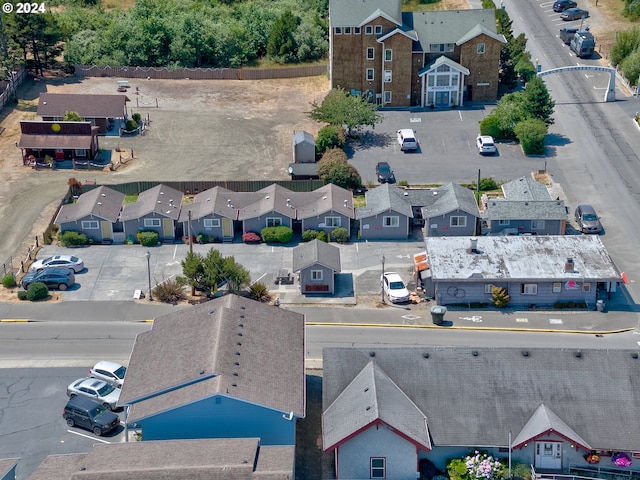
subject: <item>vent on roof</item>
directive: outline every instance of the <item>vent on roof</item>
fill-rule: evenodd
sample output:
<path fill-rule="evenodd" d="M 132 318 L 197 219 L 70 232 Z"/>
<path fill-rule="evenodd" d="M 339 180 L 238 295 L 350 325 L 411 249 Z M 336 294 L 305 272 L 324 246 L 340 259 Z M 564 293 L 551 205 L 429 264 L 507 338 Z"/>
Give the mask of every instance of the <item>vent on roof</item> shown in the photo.
<path fill-rule="evenodd" d="M 529 352 L 525 350 L 523 352 L 522 350 L 522 354 L 524 357 L 528 357 L 529 356 Z"/>
<path fill-rule="evenodd" d="M 323 196 L 322 199 L 325 200 L 327 199 L 327 196 Z"/>
<path fill-rule="evenodd" d="M 364 390 L 364 392 L 368 392 L 369 391 L 369 387 L 366 387 Z"/>
<path fill-rule="evenodd" d="M 239 323 L 238 326 L 242 328 L 244 327 L 244 324 L 243 323 Z"/>
<path fill-rule="evenodd" d="M 425 352 L 422 356 L 426 359 L 429 358 L 429 353 Z"/>
<path fill-rule="evenodd" d="M 370 357 L 375 357 L 376 353 L 375 355 L 375 351 L 370 351 L 369 354 Z"/>
<path fill-rule="evenodd" d="M 161 190 L 160 195 L 164 195 L 164 191 L 163 193 Z"/>
<path fill-rule="evenodd" d="M 235 382 L 230 385 L 233 387 L 237 387 L 237 382 L 236 384 Z"/>
<path fill-rule="evenodd" d="M 479 253 L 477 248 L 478 240 L 476 237 L 471 237 L 470 242 L 470 251 L 473 253 Z"/>
<path fill-rule="evenodd" d="M 238 377 L 238 373 L 237 372 L 233 372 L 233 376 Z"/>
<path fill-rule="evenodd" d="M 242 344 L 242 343 L 238 341 L 236 344 L 236 345 L 241 346 Z"/>
<path fill-rule="evenodd" d="M 344 202 L 344 207 L 347 207 L 348 205 L 348 200 L 345 199 Z"/>
<path fill-rule="evenodd" d="M 241 313 L 240 318 L 244 318 L 246 317 L 242 314 Z"/>
<path fill-rule="evenodd" d="M 240 332 L 239 331 L 238 336 L 242 337 L 244 335 Z"/>
<path fill-rule="evenodd" d="M 239 362 L 234 362 L 235 367 L 236 366 L 239 366 L 240 365 Z"/>
<path fill-rule="evenodd" d="M 432 195 L 435 196 L 439 195 L 438 194 L 438 191 L 433 191 Z"/>
<path fill-rule="evenodd" d="M 638 359 L 639 356 L 638 353 L 635 352 L 631 354 L 632 358 L 637 359 Z"/>
<path fill-rule="evenodd" d="M 290 209 L 291 205 L 291 199 L 287 198 L 286 203 L 287 201 L 287 207 L 289 207 Z"/>
<path fill-rule="evenodd" d="M 97 202 L 97 205 L 102 205 L 102 202 Z"/>
<path fill-rule="evenodd" d="M 239 307 L 243 310 L 245 310 L 245 306 L 243 306 Z"/>
<path fill-rule="evenodd" d="M 242 354 L 240 352 L 236 352 L 235 354 L 236 356 L 240 356 Z"/>
<path fill-rule="evenodd" d="M 581 351 L 577 351 L 576 353 L 575 351 L 575 357 L 577 358 L 581 358 L 582 356 L 582 355 Z"/>
<path fill-rule="evenodd" d="M 157 204 L 160 204 L 163 203 L 159 200 L 158 199 Z"/>
<path fill-rule="evenodd" d="M 101 194 L 102 197 L 106 197 L 106 194 L 104 193 Z"/>
<path fill-rule="evenodd" d="M 569 257 L 568 257 L 565 264 L 564 268 L 565 272 L 573 272 L 574 270 L 574 263 L 573 258 Z"/>
<path fill-rule="evenodd" d="M 409 193 L 405 191 L 403 194 L 405 196 L 409 196 Z"/>
<path fill-rule="evenodd" d="M 367 406 L 366 409 L 368 411 L 372 408 L 369 406 Z"/>
<path fill-rule="evenodd" d="M 211 315 L 215 313 L 215 310 L 212 310 L 207 313 L 210 315 Z"/>
<path fill-rule="evenodd" d="M 268 195 L 266 195 L 265 199 L 269 199 L 271 197 Z"/>
<path fill-rule="evenodd" d="M 200 372 L 200 375 L 203 375 L 205 372 L 205 370 L 200 370 L 199 374 Z"/>
<path fill-rule="evenodd" d="M 474 351 L 476 350 L 472 351 L 472 355 L 474 356 L 478 356 L 478 351 Z"/>

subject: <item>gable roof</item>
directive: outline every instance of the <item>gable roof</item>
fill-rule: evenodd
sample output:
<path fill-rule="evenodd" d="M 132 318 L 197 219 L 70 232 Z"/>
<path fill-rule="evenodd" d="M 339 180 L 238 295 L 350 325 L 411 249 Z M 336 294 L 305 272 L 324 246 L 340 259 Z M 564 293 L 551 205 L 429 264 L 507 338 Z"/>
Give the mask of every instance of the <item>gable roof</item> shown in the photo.
<path fill-rule="evenodd" d="M 37 115 L 41 117 L 62 117 L 68 111 L 72 111 L 77 113 L 84 118 L 123 118 L 125 111 L 125 106 L 129 99 L 126 95 L 78 94 L 68 94 L 42 93 L 40 96 L 37 111 Z"/>
<path fill-rule="evenodd" d="M 504 195 L 507 200 L 533 200 L 540 201 L 552 199 L 546 186 L 539 182 L 528 176 L 523 176 L 509 182 L 505 183 L 501 186 Z"/>
<path fill-rule="evenodd" d="M 537 236 L 483 236 L 477 239 L 477 254 L 470 250 L 472 237 L 429 237 L 425 239 L 426 249 L 429 260 L 431 275 L 434 280 L 454 280 L 458 282 L 476 282 L 480 279 L 500 281 L 513 280 L 570 281 L 620 281 L 620 274 L 598 236 L 575 235 L 567 236 L 535 235 Z M 574 270 L 564 269 L 567 258 L 573 258 Z"/>
<path fill-rule="evenodd" d="M 155 414 L 189 403 L 220 394 L 302 417 L 305 411 L 304 340 L 304 316 L 285 309 L 279 309 L 236 295 L 226 295 L 208 302 L 156 318 L 151 331 L 139 334 L 136 338 L 127 371 L 127 380 L 123 386 L 119 404 L 130 404 L 129 421 L 134 422 Z M 238 333 L 242 333 L 242 345 L 237 345 Z"/>
<path fill-rule="evenodd" d="M 474 26 L 471 30 L 461 37 L 456 43 L 457 45 L 461 45 L 481 35 L 485 35 L 498 41 L 502 43 L 508 43 L 504 35 L 497 33 L 493 30 L 488 29 L 486 25 L 480 24 Z"/>
<path fill-rule="evenodd" d="M 466 36 L 473 29 L 479 25 L 484 27 L 487 32 L 496 32 L 496 22 L 494 9 L 469 9 L 465 10 L 430 11 L 414 12 L 405 12 L 402 16 L 407 29 L 414 29 L 417 33 L 419 41 L 414 46 L 414 50 L 429 51 L 430 44 L 454 44 Z"/>
<path fill-rule="evenodd" d="M 244 204 L 239 210 L 238 215 L 238 220 L 243 220 L 255 218 L 271 212 L 279 213 L 292 219 L 296 219 L 296 206 L 298 202 L 303 200 L 304 196 L 310 193 L 293 192 L 279 185 L 274 183 L 256 192 L 257 195 L 253 196 L 253 202 Z"/>
<path fill-rule="evenodd" d="M 323 424 L 323 442 L 325 451 L 337 448 L 345 439 L 349 438 L 379 422 L 388 425 L 394 432 L 398 432 L 419 448 L 427 451 L 431 449 L 431 445 L 426 416 L 375 362 L 370 361 L 357 375 L 353 380 L 339 395 L 332 404 L 325 408 L 322 418 Z"/>
<path fill-rule="evenodd" d="M 268 480 L 291 480 L 294 468 L 294 446 L 260 446 L 257 437 L 245 439 L 217 439 L 152 441 L 106 444 L 94 444 L 92 449 L 87 453 L 48 456 L 28 479 L 33 480 L 174 480 L 178 478 L 218 478 L 228 480 L 250 480 L 256 478 Z M 115 462 L 109 459 L 119 459 Z"/>
<path fill-rule="evenodd" d="M 97 135 L 98 131 L 98 127 L 92 127 L 90 122 L 62 122 L 40 121 L 20 121 L 21 136 L 17 146 L 21 148 L 42 149 L 50 149 L 54 148 L 65 149 L 83 149 L 90 150 L 93 142 L 93 137 Z"/>
<path fill-rule="evenodd" d="M 397 0 L 330 0 L 329 5 L 330 27 L 361 26 L 374 20 L 377 18 L 382 17 L 387 19 L 398 25 L 402 25 L 401 1 Z"/>
<path fill-rule="evenodd" d="M 302 220 L 320 215 L 332 211 L 339 213 L 351 219 L 355 216 L 353 205 L 353 195 L 351 191 L 330 183 L 310 192 L 298 196 L 296 205 L 297 211 L 297 218 Z"/>
<path fill-rule="evenodd" d="M 578 444 L 578 446 L 586 450 L 591 450 L 592 447 L 584 440 L 570 427 L 563 421 L 550 409 L 543 404 L 541 404 L 530 417 L 527 423 L 518 434 L 512 444 L 512 448 L 519 448 L 531 440 L 552 432 L 572 442 Z"/>
<path fill-rule="evenodd" d="M 383 184 L 375 188 L 369 190 L 365 193 L 366 205 L 362 207 L 357 208 L 355 214 L 357 219 L 367 218 L 392 211 L 403 215 L 409 218 L 413 218 L 413 214 L 409 198 L 408 190 L 404 190 L 389 184 Z"/>
<path fill-rule="evenodd" d="M 105 186 L 100 186 L 79 196 L 76 203 L 63 205 L 60 209 L 54 221 L 57 225 L 78 220 L 91 215 L 96 217 L 113 223 L 117 221 L 126 195 L 117 191 Z"/>
<path fill-rule="evenodd" d="M 162 216 L 176 220 L 178 219 L 184 194 L 177 190 L 162 184 L 156 186 L 140 193 L 136 202 L 125 204 L 122 211 L 121 220 L 126 221 L 141 218 L 152 213 L 156 213 Z"/>
<path fill-rule="evenodd" d="M 448 65 L 452 69 L 469 76 L 470 72 L 466 67 L 443 55 L 437 58 L 429 63 L 424 67 L 418 71 L 418 75 L 422 76 L 429 72 L 437 70 L 438 67 L 442 65 Z"/>
<path fill-rule="evenodd" d="M 507 446 L 507 434 L 510 430 L 521 441 L 520 431 L 530 431 L 532 435 L 549 425 L 559 426 L 561 434 L 574 438 L 595 449 L 636 451 L 640 442 L 640 419 L 637 414 L 640 404 L 637 387 L 640 382 L 640 366 L 637 349 L 615 350 L 595 349 L 581 350 L 578 357 L 576 348 L 462 347 L 448 345 L 413 347 L 325 347 L 323 351 L 323 408 L 326 412 L 370 362 L 375 362 L 427 417 L 429 430 L 434 446 Z M 335 416 L 324 420 L 334 419 L 327 431 L 341 427 L 334 422 L 354 422 L 358 420 Z M 545 405 L 546 415 L 535 414 L 541 404 Z M 378 396 L 379 401 L 391 403 L 396 400 Z M 364 416 L 363 409 L 354 408 L 354 414 Z M 530 428 L 532 422 L 542 426 Z M 571 431 L 565 430 L 562 424 L 566 424 Z M 602 415 L 613 411 L 616 415 Z M 407 410 L 405 405 L 398 414 Z"/>
<path fill-rule="evenodd" d="M 315 239 L 311 241 L 300 245 L 293 248 L 292 252 L 293 260 L 293 271 L 297 272 L 308 267 L 315 265 L 321 265 L 332 270 L 334 273 L 341 271 L 340 249 L 333 245 Z"/>
<path fill-rule="evenodd" d="M 315 146 L 315 141 L 314 137 L 311 133 L 301 130 L 295 132 L 292 139 L 294 146 L 304 143 L 309 144 Z"/>
<path fill-rule="evenodd" d="M 430 203 L 425 203 L 422 209 L 423 217 L 427 219 L 457 211 L 461 211 L 466 213 L 475 217 L 479 217 L 480 213 L 475 198 L 474 193 L 469 189 L 453 183 L 449 183 L 437 189 L 431 190 L 431 195 L 424 197 Z"/>
<path fill-rule="evenodd" d="M 246 198 L 248 194 L 234 192 L 220 186 L 217 186 L 195 195 L 193 203 L 183 206 L 180 212 L 178 222 L 186 222 L 189 218 L 189 211 L 191 211 L 191 217 L 193 221 L 209 215 L 214 215 L 231 219 L 236 220 L 238 212 L 238 204 L 241 199 Z"/>

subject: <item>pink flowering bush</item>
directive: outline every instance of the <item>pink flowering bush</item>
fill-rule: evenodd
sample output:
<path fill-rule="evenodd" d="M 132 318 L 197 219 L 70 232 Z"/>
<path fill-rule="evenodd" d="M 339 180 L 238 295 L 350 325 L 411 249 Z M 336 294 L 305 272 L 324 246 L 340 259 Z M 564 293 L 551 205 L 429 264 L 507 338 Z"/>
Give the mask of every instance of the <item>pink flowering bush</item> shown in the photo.
<path fill-rule="evenodd" d="M 615 453 L 612 457 L 612 461 L 616 466 L 621 468 L 625 468 L 629 467 L 632 463 L 631 459 L 626 453 L 622 452 L 617 452 L 619 453 Z"/>
<path fill-rule="evenodd" d="M 476 450 L 472 455 L 468 455 L 461 459 L 452 459 L 447 462 L 447 470 L 452 480 L 495 480 L 504 478 L 505 474 L 505 466 L 498 460 L 486 453 L 482 452 Z"/>

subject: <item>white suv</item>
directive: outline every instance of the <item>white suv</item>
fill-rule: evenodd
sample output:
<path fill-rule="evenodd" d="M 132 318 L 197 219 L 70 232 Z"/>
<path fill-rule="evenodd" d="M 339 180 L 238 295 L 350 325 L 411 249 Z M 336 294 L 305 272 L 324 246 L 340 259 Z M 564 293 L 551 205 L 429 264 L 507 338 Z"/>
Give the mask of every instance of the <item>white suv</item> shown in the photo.
<path fill-rule="evenodd" d="M 418 146 L 414 131 L 410 129 L 402 129 L 397 131 L 397 138 L 401 151 L 416 150 Z"/>

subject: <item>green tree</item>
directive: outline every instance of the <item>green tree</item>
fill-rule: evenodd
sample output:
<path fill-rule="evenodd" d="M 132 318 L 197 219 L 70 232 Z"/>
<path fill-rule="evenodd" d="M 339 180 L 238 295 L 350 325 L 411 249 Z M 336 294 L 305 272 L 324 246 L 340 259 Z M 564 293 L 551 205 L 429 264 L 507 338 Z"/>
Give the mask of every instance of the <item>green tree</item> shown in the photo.
<path fill-rule="evenodd" d="M 526 110 L 532 118 L 542 120 L 548 126 L 553 124 L 554 120 L 552 117 L 555 105 L 543 81 L 540 77 L 535 77 L 527 83 L 524 93 L 524 102 Z"/>
<path fill-rule="evenodd" d="M 197 289 L 208 293 L 216 291 L 218 286 L 224 283 L 227 284 L 229 291 L 235 292 L 245 287 L 250 281 L 250 274 L 244 267 L 236 262 L 233 256 L 229 257 L 223 257 L 217 249 L 210 249 L 206 256 L 195 253 L 189 252 L 182 262 L 183 272 L 187 284 Z"/>
<path fill-rule="evenodd" d="M 270 30 L 267 42 L 267 55 L 274 60 L 280 63 L 287 63 L 297 61 L 297 47 L 294 34 L 300 23 L 300 19 L 294 15 L 290 10 L 286 10 L 276 21 Z"/>
<path fill-rule="evenodd" d="M 530 154 L 539 155 L 544 154 L 544 141 L 547 131 L 547 125 L 540 119 L 531 118 L 520 122 L 515 127 L 514 132 L 517 138 L 520 143 L 525 154 Z"/>
<path fill-rule="evenodd" d="M 73 111 L 66 111 L 63 116 L 62 121 L 69 122 L 79 122 L 83 121 L 83 119 L 77 112 Z"/>
<path fill-rule="evenodd" d="M 611 62 L 615 65 L 620 64 L 623 60 L 640 47 L 640 27 L 636 27 L 618 32 L 616 39 L 616 41 L 611 50 L 610 56 Z"/>
<path fill-rule="evenodd" d="M 194 289 L 204 290 L 208 287 L 205 281 L 204 266 L 204 258 L 199 254 L 191 252 L 188 252 L 186 257 L 181 262 L 183 273 L 186 278 L 186 283 Z"/>
<path fill-rule="evenodd" d="M 638 79 L 640 75 L 640 48 L 635 50 L 628 56 L 622 61 L 621 65 L 622 71 L 625 77 L 633 82 L 637 83 Z"/>
<path fill-rule="evenodd" d="M 525 119 L 529 118 L 529 114 L 526 109 L 525 99 L 523 93 L 511 93 L 504 96 L 493 111 L 487 117 L 495 117 L 502 134 L 505 139 L 515 138 L 514 129 L 517 124 Z"/>
<path fill-rule="evenodd" d="M 330 91 L 320 105 L 315 102 L 311 103 L 312 109 L 309 113 L 310 117 L 316 121 L 323 122 L 333 125 L 345 126 L 349 135 L 351 135 L 352 130 L 367 126 L 374 128 L 376 124 L 381 122 L 383 117 L 377 110 L 377 106 L 367 102 L 363 96 L 352 96 L 343 89 L 339 88 Z"/>
<path fill-rule="evenodd" d="M 346 141 L 346 135 L 343 127 L 339 125 L 328 125 L 321 128 L 316 139 L 316 156 L 321 157 L 324 153 L 326 151 L 333 148 L 342 148 Z"/>
<path fill-rule="evenodd" d="M 343 150 L 335 148 L 325 152 L 319 163 L 318 172 L 320 179 L 326 183 L 332 183 L 345 189 L 357 188 L 362 185 L 362 180 L 359 174 L 355 168 L 347 162 L 347 157 Z"/>
<path fill-rule="evenodd" d="M 300 62 L 308 62 L 322 59 L 328 52 L 329 46 L 326 34 L 320 25 L 308 23 L 303 23 L 294 31 L 294 40 L 297 47 L 297 60 Z"/>

